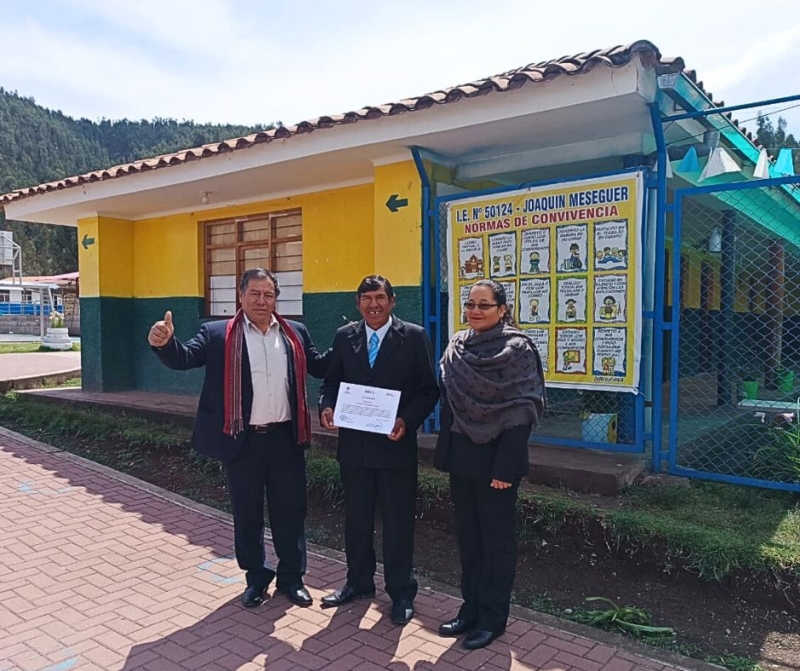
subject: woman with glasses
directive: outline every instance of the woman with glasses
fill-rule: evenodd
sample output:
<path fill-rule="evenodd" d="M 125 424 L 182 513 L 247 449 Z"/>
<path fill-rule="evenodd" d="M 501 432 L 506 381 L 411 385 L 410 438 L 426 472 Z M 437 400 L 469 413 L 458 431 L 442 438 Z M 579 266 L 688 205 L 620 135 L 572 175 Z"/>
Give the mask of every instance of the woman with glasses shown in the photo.
<path fill-rule="evenodd" d="M 462 570 L 461 588 L 463 603 L 456 618 L 441 625 L 440 636 L 451 637 L 469 633 L 462 644 L 468 649 L 484 648 L 504 632 L 508 618 L 517 557 L 515 513 L 519 482 L 528 472 L 528 439 L 533 426 L 537 425 L 545 407 L 544 376 L 540 357 L 535 345 L 517 328 L 509 311 L 504 287 L 494 280 L 480 280 L 471 287 L 464 309 L 470 329 L 454 334 L 440 362 L 440 384 L 442 395 L 441 426 L 435 454 L 435 467 L 449 473 Z"/>

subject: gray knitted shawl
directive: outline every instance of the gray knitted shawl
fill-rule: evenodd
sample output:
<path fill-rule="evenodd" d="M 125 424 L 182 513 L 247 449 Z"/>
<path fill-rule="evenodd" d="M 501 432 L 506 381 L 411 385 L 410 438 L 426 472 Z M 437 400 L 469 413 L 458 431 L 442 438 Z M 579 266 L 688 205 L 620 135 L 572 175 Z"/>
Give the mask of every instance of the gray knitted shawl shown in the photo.
<path fill-rule="evenodd" d="M 464 434 L 476 444 L 488 443 L 510 428 L 530 423 L 537 425 L 546 407 L 546 397 L 541 359 L 537 349 L 525 333 L 513 326 L 501 323 L 488 331 L 478 332 L 471 329 L 456 333 L 449 342 L 440 363 L 441 380 L 453 413 L 452 431 Z"/>

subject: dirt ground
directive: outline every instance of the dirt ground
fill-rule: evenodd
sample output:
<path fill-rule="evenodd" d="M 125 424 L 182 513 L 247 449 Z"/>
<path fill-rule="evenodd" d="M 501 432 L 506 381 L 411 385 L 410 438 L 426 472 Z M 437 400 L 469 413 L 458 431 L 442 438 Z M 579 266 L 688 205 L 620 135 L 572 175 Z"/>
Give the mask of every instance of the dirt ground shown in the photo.
<path fill-rule="evenodd" d="M 773 594 L 763 603 L 758 594 L 742 595 L 746 588 L 706 582 L 689 573 L 654 574 L 649 563 L 610 555 L 608 549 L 585 545 L 585 539 L 563 538 L 535 546 L 526 544 L 520 547 L 515 585 L 515 603 L 535 609 L 545 609 L 555 614 L 586 607 L 585 597 L 602 596 L 611 599 L 621 606 L 631 605 L 647 609 L 653 616 L 654 625 L 671 627 L 677 631 L 675 650 L 686 653 L 699 649 L 707 655 L 736 655 L 756 660 L 765 668 L 783 671 L 797 671 L 800 667 L 800 616 L 790 603 L 776 604 Z M 450 526 L 441 522 L 417 524 L 415 562 L 418 574 L 458 587 L 460 575 L 457 545 Z M 309 530 L 314 542 L 341 549 L 343 534 L 341 512 L 318 501 L 310 507 Z M 380 552 L 380 534 L 376 533 L 376 549 Z"/>
<path fill-rule="evenodd" d="M 625 556 L 584 535 L 560 533 L 557 537 L 543 538 L 520 546 L 514 599 L 520 605 L 564 615 L 586 607 L 586 596 L 608 597 L 622 606 L 630 605 L 650 610 L 655 625 L 672 627 L 678 632 L 672 649 L 685 653 L 702 651 L 706 655 L 737 655 L 758 661 L 763 668 L 779 671 L 800 671 L 800 605 L 766 595 L 742 580 L 717 583 L 703 581 L 684 570 L 656 573 L 644 553 Z M 227 494 L 219 468 L 208 465 L 204 471 L 184 452 L 125 449 L 121 452 L 117 446 L 74 440 L 65 448 L 157 485 L 216 507 L 227 509 Z M 458 587 L 460 570 L 450 511 L 445 508 L 418 521 L 414 559 L 419 574 Z M 309 541 L 342 550 L 343 536 L 343 514 L 340 507 L 311 492 L 308 525 Z M 380 534 L 378 530 L 375 547 L 380 552 Z"/>

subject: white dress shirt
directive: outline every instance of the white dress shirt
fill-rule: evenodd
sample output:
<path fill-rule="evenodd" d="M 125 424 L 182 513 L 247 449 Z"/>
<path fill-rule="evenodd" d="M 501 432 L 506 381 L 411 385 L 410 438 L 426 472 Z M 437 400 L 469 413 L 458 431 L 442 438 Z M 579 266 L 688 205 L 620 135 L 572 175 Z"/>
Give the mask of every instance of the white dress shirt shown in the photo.
<path fill-rule="evenodd" d="M 244 327 L 252 381 L 253 397 L 250 419 L 250 425 L 261 425 L 291 420 L 291 409 L 289 399 L 289 387 L 288 366 L 286 346 L 282 337 L 277 319 L 273 315 L 271 323 L 265 334 L 244 315 Z"/>
<path fill-rule="evenodd" d="M 369 350 L 369 343 L 373 333 L 377 333 L 378 339 L 378 354 L 383 341 L 385 336 L 392 324 L 392 317 L 390 317 L 386 324 L 385 324 L 376 331 L 371 328 L 365 324 L 366 332 L 366 337 L 367 347 Z"/>

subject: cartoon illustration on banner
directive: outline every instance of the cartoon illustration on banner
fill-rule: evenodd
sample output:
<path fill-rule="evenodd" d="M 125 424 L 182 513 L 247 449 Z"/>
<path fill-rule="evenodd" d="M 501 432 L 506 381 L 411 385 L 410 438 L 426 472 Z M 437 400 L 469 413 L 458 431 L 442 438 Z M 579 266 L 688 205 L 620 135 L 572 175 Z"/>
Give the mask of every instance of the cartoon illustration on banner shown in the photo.
<path fill-rule="evenodd" d="M 550 279 L 521 279 L 519 288 L 520 300 L 519 320 L 520 324 L 546 324 L 550 322 Z"/>
<path fill-rule="evenodd" d="M 597 222 L 594 228 L 594 247 L 595 251 L 594 260 L 595 270 L 611 270 L 627 268 L 627 262 L 628 252 L 627 248 L 628 240 L 628 223 L 626 219 L 621 221 Z"/>
<path fill-rule="evenodd" d="M 499 282 L 504 287 L 506 294 L 506 300 L 508 308 L 508 311 L 516 321 L 517 317 L 516 315 L 517 297 L 517 285 L 515 281 L 507 282 L 509 281 Z"/>
<path fill-rule="evenodd" d="M 545 363 L 547 386 L 632 392 L 638 391 L 641 354 L 643 173 L 636 172 L 478 195 L 460 195 L 444 200 L 447 210 L 448 287 L 450 299 L 449 322 L 450 332 L 468 327 L 463 308 L 472 282 L 489 276 L 504 285 L 511 314 L 536 345 Z"/>
<path fill-rule="evenodd" d="M 461 319 L 461 323 L 464 325 L 468 324 L 466 312 L 463 308 L 463 305 L 467 302 L 469 297 L 469 293 L 471 285 L 467 284 L 468 285 L 462 285 L 459 287 L 460 293 Z"/>
<path fill-rule="evenodd" d="M 587 330 L 583 328 L 556 328 L 556 368 L 558 372 L 565 373 L 572 375 L 586 373 Z"/>
<path fill-rule="evenodd" d="M 587 278 L 577 278 L 557 279 L 557 321 L 564 323 L 585 323 L 587 319 Z"/>
<path fill-rule="evenodd" d="M 480 237 L 471 237 L 469 238 L 458 239 L 459 268 L 459 278 L 466 280 L 476 280 L 485 278 L 484 261 L 484 239 Z"/>
<path fill-rule="evenodd" d="M 550 272 L 550 228 L 545 228 L 526 229 L 521 232 L 520 274 L 536 275 Z"/>
<path fill-rule="evenodd" d="M 622 323 L 626 322 L 627 298 L 627 275 L 610 274 L 594 276 L 594 304 L 595 308 L 594 321 L 602 323 Z"/>
<path fill-rule="evenodd" d="M 588 267 L 588 224 L 562 226 L 556 227 L 556 247 L 559 272 L 579 272 L 586 271 Z"/>
<path fill-rule="evenodd" d="M 626 374 L 626 330 L 622 328 L 595 328 L 593 335 L 593 375 L 606 378 L 611 377 L 617 380 L 623 379 Z"/>
<path fill-rule="evenodd" d="M 550 370 L 549 364 L 550 356 L 550 330 L 545 328 L 531 328 L 526 330 L 528 336 L 537 348 L 541 358 L 544 371 L 547 372 Z"/>
<path fill-rule="evenodd" d="M 489 244 L 491 263 L 491 278 L 497 278 L 507 277 L 516 275 L 516 233 L 498 233 L 489 236 Z"/>

